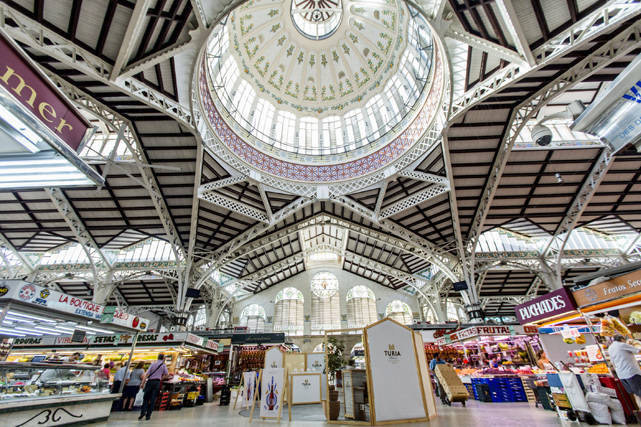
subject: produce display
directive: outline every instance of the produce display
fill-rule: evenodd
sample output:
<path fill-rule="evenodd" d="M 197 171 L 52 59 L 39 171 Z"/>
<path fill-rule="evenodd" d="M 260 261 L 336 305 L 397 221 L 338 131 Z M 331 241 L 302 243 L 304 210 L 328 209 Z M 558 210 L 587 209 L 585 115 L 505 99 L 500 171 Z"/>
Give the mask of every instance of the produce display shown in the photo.
<path fill-rule="evenodd" d="M 633 338 L 632 334 L 628 327 L 618 318 L 610 316 L 607 316 L 601 319 L 601 330 L 600 334 L 603 336 L 607 336 L 611 337 L 617 335 L 622 335 L 628 338 Z"/>

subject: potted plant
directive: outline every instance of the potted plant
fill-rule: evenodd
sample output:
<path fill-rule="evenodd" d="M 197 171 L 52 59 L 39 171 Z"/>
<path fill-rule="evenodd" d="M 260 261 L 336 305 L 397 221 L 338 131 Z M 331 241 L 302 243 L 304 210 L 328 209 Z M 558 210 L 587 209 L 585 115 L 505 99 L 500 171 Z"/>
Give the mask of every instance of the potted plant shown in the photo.
<path fill-rule="evenodd" d="M 328 359 L 327 366 L 330 382 L 334 382 L 336 377 L 336 371 L 340 370 L 344 365 L 343 352 L 345 350 L 345 346 L 334 337 L 330 337 L 327 346 L 327 355 Z M 338 399 L 338 392 L 333 384 L 329 384 L 329 420 L 337 420 L 340 412 L 340 402 Z"/>

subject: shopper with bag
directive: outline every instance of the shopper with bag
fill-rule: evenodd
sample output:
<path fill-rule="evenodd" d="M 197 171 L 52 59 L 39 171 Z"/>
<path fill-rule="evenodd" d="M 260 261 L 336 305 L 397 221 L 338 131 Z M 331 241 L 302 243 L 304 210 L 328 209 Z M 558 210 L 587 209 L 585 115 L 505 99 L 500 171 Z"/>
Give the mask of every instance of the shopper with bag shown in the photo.
<path fill-rule="evenodd" d="M 140 389 L 141 393 L 142 391 L 140 387 L 142 383 L 145 374 L 144 367 L 144 362 L 140 361 L 135 367 L 128 376 L 128 379 L 125 386 L 123 393 L 123 410 L 132 410 L 134 405 L 137 394 Z M 143 403 L 141 401 L 140 405 Z"/>
<path fill-rule="evenodd" d="M 159 393 L 161 380 L 168 378 L 169 376 L 168 370 L 164 362 L 164 354 L 158 354 L 158 360 L 151 364 L 146 373 L 144 381 L 141 387 L 144 391 L 144 398 L 140 416 L 138 418 L 139 421 L 145 416 L 148 421 L 154 408 L 156 399 Z"/>

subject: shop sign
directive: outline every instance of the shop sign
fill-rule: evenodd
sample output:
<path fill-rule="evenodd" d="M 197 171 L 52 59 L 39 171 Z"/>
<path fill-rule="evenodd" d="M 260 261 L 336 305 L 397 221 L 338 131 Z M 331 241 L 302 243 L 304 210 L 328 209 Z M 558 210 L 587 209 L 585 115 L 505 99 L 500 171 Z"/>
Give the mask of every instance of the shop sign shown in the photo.
<path fill-rule="evenodd" d="M 576 302 L 578 307 L 583 307 L 620 298 L 636 293 L 641 292 L 641 269 L 636 271 L 596 284 L 585 287 L 576 291 L 572 294 Z"/>
<path fill-rule="evenodd" d="M 95 337 L 91 337 L 85 335 L 82 340 L 81 342 L 77 342 L 73 341 L 73 336 L 58 336 L 54 338 L 53 345 L 57 346 L 68 345 L 76 345 L 81 344 L 86 345 L 90 344 Z"/>
<path fill-rule="evenodd" d="M 185 342 L 202 347 L 204 342 L 204 338 L 195 335 L 190 333 L 186 333 L 185 338 L 184 337 Z"/>
<path fill-rule="evenodd" d="M 216 341 L 211 340 L 207 340 L 206 344 L 205 342 L 205 347 L 210 350 L 214 351 L 219 352 L 219 343 Z"/>
<path fill-rule="evenodd" d="M 95 320 L 101 319 L 104 307 L 101 305 L 53 290 L 37 286 L 33 284 L 21 281 L 7 281 L 0 283 L 0 287 L 5 287 L 9 290 L 0 298 L 17 300 L 21 303 L 44 307 L 65 313 L 72 314 Z"/>
<path fill-rule="evenodd" d="M 520 324 L 532 323 L 540 320 L 554 317 L 574 311 L 576 307 L 571 295 L 566 288 L 562 288 L 541 296 L 515 307 L 516 316 Z"/>
<path fill-rule="evenodd" d="M 456 332 L 449 335 L 449 342 L 461 341 L 475 337 L 480 336 L 493 336 L 514 335 L 514 329 L 509 326 L 477 326 L 464 329 Z"/>
<path fill-rule="evenodd" d="M 137 316 L 130 314 L 119 308 L 115 307 L 112 315 L 112 320 L 109 322 L 102 322 L 105 323 L 112 323 L 112 324 L 136 330 L 143 331 L 147 330 L 149 323 L 147 319 Z"/>
<path fill-rule="evenodd" d="M 49 83 L 45 77 L 22 56 L 4 37 L 0 36 L 0 49 L 2 53 L 0 63 L 0 86 L 18 102 L 31 112 L 38 121 L 48 128 L 60 139 L 76 151 L 81 143 L 90 125 L 66 99 Z"/>

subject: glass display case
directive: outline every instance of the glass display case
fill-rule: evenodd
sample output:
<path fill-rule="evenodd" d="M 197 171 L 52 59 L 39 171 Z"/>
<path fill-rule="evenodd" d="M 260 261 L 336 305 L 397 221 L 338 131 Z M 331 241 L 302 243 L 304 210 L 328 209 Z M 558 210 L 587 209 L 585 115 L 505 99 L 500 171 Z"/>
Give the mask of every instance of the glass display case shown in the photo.
<path fill-rule="evenodd" d="M 4 403 L 22 400 L 31 400 L 52 397 L 62 397 L 78 395 L 87 395 L 101 393 L 109 393 L 109 379 L 99 376 L 99 366 L 72 364 L 50 363 L 32 363 L 0 362 L 0 402 Z"/>

